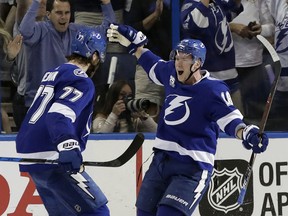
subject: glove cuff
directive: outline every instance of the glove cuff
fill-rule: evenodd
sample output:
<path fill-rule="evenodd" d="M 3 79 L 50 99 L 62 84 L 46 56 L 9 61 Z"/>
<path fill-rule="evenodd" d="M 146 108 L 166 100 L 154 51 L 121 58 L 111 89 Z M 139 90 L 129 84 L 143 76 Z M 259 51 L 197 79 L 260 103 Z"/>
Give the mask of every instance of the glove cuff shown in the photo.
<path fill-rule="evenodd" d="M 80 151 L 81 150 L 79 144 L 77 140 L 71 139 L 67 139 L 69 140 L 66 140 L 62 142 L 57 145 L 57 148 L 59 152 L 62 151 L 68 151 L 76 148 Z"/>
<path fill-rule="evenodd" d="M 255 125 L 250 125 L 246 126 L 243 130 L 242 135 L 242 139 L 246 141 L 249 137 L 250 133 L 251 130 L 255 128 L 255 129 L 259 129 L 259 127 Z"/>
<path fill-rule="evenodd" d="M 147 44 L 148 41 L 146 35 L 145 35 L 140 31 L 139 30 L 135 36 L 134 40 L 131 42 L 134 43 L 136 45 L 140 46 L 146 44 Z"/>

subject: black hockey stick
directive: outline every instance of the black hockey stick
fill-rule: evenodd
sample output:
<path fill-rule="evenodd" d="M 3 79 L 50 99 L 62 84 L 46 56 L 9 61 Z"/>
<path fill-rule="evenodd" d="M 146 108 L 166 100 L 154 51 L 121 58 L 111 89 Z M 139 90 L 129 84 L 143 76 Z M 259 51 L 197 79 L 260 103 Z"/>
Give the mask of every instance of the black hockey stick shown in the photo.
<path fill-rule="evenodd" d="M 113 167 L 119 167 L 123 165 L 131 159 L 137 152 L 142 145 L 144 141 L 144 135 L 141 133 L 137 133 L 135 137 L 130 145 L 122 155 L 121 155 L 117 158 L 116 159 L 104 162 L 100 162 L 84 161 L 83 164 L 85 166 L 92 166 Z M 25 162 L 29 163 L 52 164 L 58 164 L 58 161 L 56 160 L 39 159 L 33 158 L 26 158 L 6 157 L 0 157 L 0 161 L 9 162 L 17 162 L 21 163 Z"/>
<path fill-rule="evenodd" d="M 268 51 L 271 56 L 274 63 L 275 73 L 275 77 L 272 84 L 271 83 L 271 87 L 266 103 L 262 117 L 259 127 L 259 135 L 263 134 L 267 121 L 270 111 L 273 100 L 276 90 L 277 85 L 280 77 L 281 69 L 281 65 L 279 57 L 273 46 L 264 37 L 260 35 L 257 35 L 257 39 L 261 42 Z M 238 199 L 238 204 L 242 205 L 244 200 L 249 181 L 252 173 L 253 167 L 256 157 L 257 153 L 252 153 L 246 172 L 244 176 L 244 180 L 240 192 Z"/>

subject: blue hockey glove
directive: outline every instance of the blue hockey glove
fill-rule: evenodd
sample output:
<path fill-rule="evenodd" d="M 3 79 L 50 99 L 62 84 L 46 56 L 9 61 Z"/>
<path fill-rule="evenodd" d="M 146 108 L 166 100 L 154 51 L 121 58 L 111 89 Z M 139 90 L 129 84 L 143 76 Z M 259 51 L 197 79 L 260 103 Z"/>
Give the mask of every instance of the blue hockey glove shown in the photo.
<path fill-rule="evenodd" d="M 127 25 L 117 25 L 111 24 L 109 29 L 107 31 L 107 36 L 110 42 L 117 42 L 124 46 L 128 48 L 128 52 L 131 54 L 134 54 L 138 47 L 147 44 L 148 40 L 146 36 L 140 31 L 138 31 L 131 27 Z"/>
<path fill-rule="evenodd" d="M 82 156 L 79 145 L 77 141 L 72 139 L 70 139 L 60 143 L 57 147 L 59 152 L 58 165 L 65 171 L 71 173 L 75 173 L 79 172 L 81 165 L 83 161 Z"/>
<path fill-rule="evenodd" d="M 258 127 L 254 125 L 249 125 L 245 127 L 243 131 L 243 143 L 242 141 L 243 146 L 247 149 L 252 149 L 254 153 L 260 153 L 265 151 L 268 145 L 269 141 L 267 134 L 263 133 L 260 137 L 259 131 L 259 127 Z"/>

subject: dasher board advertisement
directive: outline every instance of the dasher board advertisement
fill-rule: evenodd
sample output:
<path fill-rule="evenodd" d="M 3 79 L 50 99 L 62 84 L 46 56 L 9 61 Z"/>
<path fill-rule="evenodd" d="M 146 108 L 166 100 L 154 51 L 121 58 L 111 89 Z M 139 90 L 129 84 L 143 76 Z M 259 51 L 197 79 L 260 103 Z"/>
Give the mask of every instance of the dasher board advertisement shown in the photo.
<path fill-rule="evenodd" d="M 205 194 L 193 216 L 280 216 L 288 216 L 288 159 L 287 155 L 288 151 L 288 133 L 267 133 L 270 139 L 270 143 L 266 152 L 257 156 L 243 205 L 240 206 L 237 201 L 243 178 L 251 153 L 243 147 L 241 141 L 222 135 L 218 141 L 218 145 L 214 169 L 210 184 Z M 110 209 L 111 216 L 136 216 L 136 211 L 135 204 L 137 193 L 141 184 L 141 179 L 148 168 L 152 157 L 151 155 L 155 134 L 145 134 L 145 140 L 142 147 L 132 159 L 122 166 L 118 167 L 86 167 L 86 170 L 100 187 L 108 198 L 108 206 Z M 1 192 L 0 201 L 0 215 L 15 216 L 48 216 L 46 211 L 31 179 L 28 174 L 19 172 L 18 163 L 8 162 L 0 162 L 0 188 Z M 90 136 L 85 152 L 83 154 L 84 160 L 91 161 L 108 161 L 116 158 L 124 152 L 134 138 L 135 134 L 94 134 Z M 15 146 L 15 135 L 0 135 L 0 147 L 1 157 L 17 157 Z M 186 203 L 179 200 L 179 202 Z"/>

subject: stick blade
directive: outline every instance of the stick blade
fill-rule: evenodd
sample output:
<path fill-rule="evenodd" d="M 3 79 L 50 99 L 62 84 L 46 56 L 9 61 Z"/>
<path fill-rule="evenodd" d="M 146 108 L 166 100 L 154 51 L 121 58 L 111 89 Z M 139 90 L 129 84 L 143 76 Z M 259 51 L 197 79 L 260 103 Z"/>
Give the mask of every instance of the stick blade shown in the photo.
<path fill-rule="evenodd" d="M 274 62 L 280 61 L 280 59 L 276 51 L 272 45 L 266 38 L 261 35 L 258 35 L 256 36 L 257 38 L 264 46 L 268 51 L 270 54 L 273 61 Z"/>
<path fill-rule="evenodd" d="M 135 155 L 142 145 L 144 141 L 144 135 L 141 133 L 137 133 L 129 147 L 128 147 L 124 153 L 117 158 L 110 161 L 102 162 L 87 162 L 89 161 L 83 162 L 83 165 L 88 166 L 94 166 L 113 167 L 119 167 L 123 165 L 127 162 Z"/>
<path fill-rule="evenodd" d="M 141 133 L 137 133 L 129 147 L 126 149 L 124 153 L 117 158 L 109 161 L 103 162 L 85 161 L 84 160 L 83 165 L 88 166 L 93 166 L 112 167 L 118 167 L 123 165 L 127 162 L 135 155 L 142 145 L 144 141 L 144 135 Z M 58 164 L 58 160 L 54 160 L 35 158 L 24 158 L 4 157 L 0 157 L 0 161 L 9 162 L 27 163 L 48 164 Z"/>

